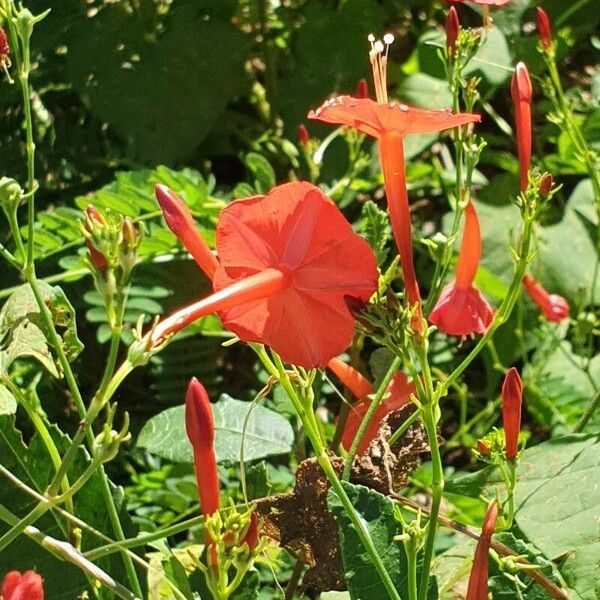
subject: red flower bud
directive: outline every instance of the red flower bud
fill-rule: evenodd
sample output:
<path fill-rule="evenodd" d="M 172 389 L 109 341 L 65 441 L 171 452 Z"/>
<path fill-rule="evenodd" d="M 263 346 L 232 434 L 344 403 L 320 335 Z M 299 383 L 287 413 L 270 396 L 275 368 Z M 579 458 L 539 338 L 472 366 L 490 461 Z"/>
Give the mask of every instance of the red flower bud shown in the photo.
<path fill-rule="evenodd" d="M 204 515 L 210 516 L 219 510 L 220 500 L 219 482 L 216 458 L 213 445 L 215 433 L 213 416 L 209 398 L 204 386 L 194 377 L 189 383 L 185 403 L 185 422 L 187 435 L 193 448 L 195 469 L 202 511 Z"/>
<path fill-rule="evenodd" d="M 299 142 L 301 146 L 305 146 L 309 141 L 310 138 L 309 133 L 305 125 L 301 124 L 300 124 L 298 128 L 298 136 Z"/>
<path fill-rule="evenodd" d="M 523 285 L 526 292 L 532 300 L 540 309 L 546 318 L 552 322 L 559 322 L 569 316 L 570 310 L 569 304 L 565 298 L 557 294 L 550 294 L 530 275 L 525 275 L 523 279 Z"/>
<path fill-rule="evenodd" d="M 539 193 L 542 198 L 546 198 L 550 193 L 552 189 L 554 182 L 553 177 L 550 173 L 546 173 L 542 178 L 540 182 L 539 189 Z"/>
<path fill-rule="evenodd" d="M 259 527 L 258 526 L 258 517 L 255 511 L 250 515 L 250 524 L 248 530 L 244 539 L 244 542 L 248 544 L 250 551 L 254 548 L 258 542 Z"/>
<path fill-rule="evenodd" d="M 4 62 L 7 58 L 10 52 L 10 48 L 7 35 L 4 29 L 0 26 L 0 65 L 4 65 Z"/>
<path fill-rule="evenodd" d="M 134 223 L 130 217 L 125 217 L 123 221 L 122 232 L 124 241 L 131 246 L 135 245 L 137 241 L 137 232 Z"/>
<path fill-rule="evenodd" d="M 365 78 L 359 80 L 356 90 L 356 97 L 359 98 L 368 98 L 369 94 L 368 89 L 368 84 Z"/>
<path fill-rule="evenodd" d="M 543 48 L 547 50 L 551 47 L 552 43 L 552 33 L 550 21 L 548 16 L 544 9 L 538 6 L 536 15 L 537 21 L 537 27 L 540 38 L 541 43 Z"/>
<path fill-rule="evenodd" d="M 453 5 L 449 11 L 445 22 L 446 40 L 446 47 L 448 55 L 452 57 L 455 55 L 456 49 L 456 43 L 460 30 L 460 24 L 457 11 Z"/>
<path fill-rule="evenodd" d="M 491 446 L 482 440 L 477 440 L 477 445 L 476 443 L 477 451 L 482 455 L 488 456 L 491 452 Z"/>
<path fill-rule="evenodd" d="M 506 458 L 511 461 L 516 458 L 518 450 L 518 439 L 520 430 L 521 422 L 522 392 L 522 382 L 517 370 L 513 367 L 506 374 L 502 387 L 502 410 L 505 438 L 506 454 Z"/>
<path fill-rule="evenodd" d="M 171 230 L 179 239 L 190 253 L 202 271 L 212 280 L 219 263 L 217 259 L 197 230 L 192 215 L 183 201 L 174 192 L 164 185 L 158 184 L 155 189 L 156 198 L 162 210 L 166 223 Z"/>
<path fill-rule="evenodd" d="M 488 596 L 488 578 L 489 574 L 488 561 L 488 555 L 492 536 L 494 532 L 498 515 L 498 506 L 496 501 L 492 501 L 488 507 L 484 520 L 481 533 L 476 548 L 468 586 L 466 600 L 487 600 Z"/>
<path fill-rule="evenodd" d="M 43 578 L 35 572 L 30 570 L 22 574 L 17 571 L 8 572 L 5 576 L 2 585 L 2 596 L 3 600 L 44 600 Z"/>
<path fill-rule="evenodd" d="M 90 261 L 96 269 L 102 273 L 105 273 L 108 268 L 108 262 L 106 258 L 94 245 L 90 238 L 86 237 L 85 241 L 90 257 Z M 86 213 L 88 220 L 84 225 L 91 235 L 93 227 L 98 226 L 102 226 L 106 224 L 106 220 L 97 210 L 93 205 L 88 205 L 86 209 Z"/>
<path fill-rule="evenodd" d="M 532 86 L 527 67 L 523 62 L 519 62 L 517 65 L 511 81 L 511 93 L 515 108 L 515 114 L 516 132 L 518 153 L 520 169 L 520 190 L 525 191 L 528 184 L 528 175 L 530 167 L 531 157 L 532 135 L 531 112 Z"/>

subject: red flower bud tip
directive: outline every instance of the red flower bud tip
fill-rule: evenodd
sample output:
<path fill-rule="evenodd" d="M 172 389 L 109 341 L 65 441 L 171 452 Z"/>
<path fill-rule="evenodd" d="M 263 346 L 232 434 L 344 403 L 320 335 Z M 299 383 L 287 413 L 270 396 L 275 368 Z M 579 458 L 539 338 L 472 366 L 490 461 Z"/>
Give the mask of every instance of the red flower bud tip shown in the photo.
<path fill-rule="evenodd" d="M 298 136 L 299 142 L 301 146 L 305 146 L 309 141 L 310 138 L 309 133 L 305 125 L 301 124 L 300 124 L 298 128 Z"/>
<path fill-rule="evenodd" d="M 253 512 L 250 517 L 250 524 L 248 530 L 244 539 L 244 542 L 248 544 L 250 550 L 256 547 L 258 542 L 259 530 L 258 516 L 257 516 L 256 512 Z"/>
<path fill-rule="evenodd" d="M 135 245 L 137 240 L 137 232 L 134 223 L 130 217 L 125 217 L 123 221 L 122 231 L 123 237 L 126 243 L 130 245 Z"/>
<path fill-rule="evenodd" d="M 368 85 L 367 80 L 363 78 L 361 79 L 360 79 L 357 85 L 356 92 L 356 97 L 359 98 L 368 98 L 369 94 Z"/>
<path fill-rule="evenodd" d="M 532 134 L 531 113 L 532 86 L 527 67 L 523 62 L 519 62 L 517 65 L 511 81 L 511 93 L 515 108 L 515 114 L 516 132 L 518 153 L 520 169 L 519 168 L 520 180 L 520 190 L 525 191 L 528 184 L 528 177 L 531 159 Z"/>
<path fill-rule="evenodd" d="M 105 273 L 108 268 L 108 262 L 106 258 L 93 244 L 92 240 L 86 237 L 85 241 L 90 257 L 90 261 L 96 269 L 102 273 Z M 93 205 L 88 205 L 86 209 L 86 213 L 88 220 L 84 225 L 85 229 L 91 233 L 92 233 L 92 228 L 96 225 L 101 226 L 106 224 L 106 220 L 97 210 Z"/>
<path fill-rule="evenodd" d="M 488 456 L 491 452 L 491 446 L 482 440 L 477 440 L 477 450 L 481 455 Z"/>
<path fill-rule="evenodd" d="M 466 600 L 488 600 L 488 578 L 489 574 L 488 555 L 491 543 L 491 539 L 494 532 L 498 515 L 498 506 L 496 501 L 492 501 L 488 507 L 484 520 L 482 530 L 476 548 L 466 596 Z"/>
<path fill-rule="evenodd" d="M 478 333 L 483 334 L 488 328 L 493 317 L 494 311 L 482 294 L 472 285 L 479 265 L 481 254 L 481 235 L 479 221 L 473 204 L 469 203 L 465 211 L 465 220 L 464 231 L 457 264 L 455 280 L 443 289 L 438 300 L 429 317 L 429 321 L 437 326 L 439 330 L 449 335 L 458 336 L 464 336 Z"/>
<path fill-rule="evenodd" d="M 86 208 L 86 213 L 92 223 L 102 225 L 106 224 L 106 220 L 98 211 L 94 206 L 90 204 Z"/>
<path fill-rule="evenodd" d="M 174 192 L 164 185 L 158 184 L 155 189 L 156 198 L 162 210 L 167 225 L 183 244 L 190 253 L 202 271 L 212 280 L 214 274 L 219 265 L 219 262 L 197 230 L 192 215 L 183 201 Z"/>
<path fill-rule="evenodd" d="M 455 55 L 456 49 L 456 43 L 460 29 L 460 24 L 457 11 L 453 5 L 449 11 L 445 22 L 446 40 L 446 46 L 448 55 L 452 57 Z"/>
<path fill-rule="evenodd" d="M 185 422 L 187 435 L 193 448 L 195 469 L 202 511 L 204 515 L 211 515 L 219 510 L 220 502 L 219 482 L 214 445 L 215 428 L 210 401 L 204 386 L 194 377 L 189 383 L 185 403 Z"/>
<path fill-rule="evenodd" d="M 8 572 L 5 576 L 2 585 L 2 600 L 44 600 L 43 578 L 35 572 L 30 570 L 22 574 L 17 571 Z"/>
<path fill-rule="evenodd" d="M 540 309 L 546 318 L 552 322 L 559 322 L 569 316 L 570 310 L 569 304 L 565 298 L 557 294 L 550 294 L 530 275 L 525 275 L 523 279 L 523 285 L 526 292 L 532 300 Z"/>
<path fill-rule="evenodd" d="M 518 450 L 518 440 L 521 424 L 522 390 L 522 382 L 518 372 L 515 368 L 510 368 L 506 375 L 502 387 L 502 410 L 506 451 L 506 458 L 511 461 L 516 458 Z"/>
<path fill-rule="evenodd" d="M 554 182 L 552 174 L 546 173 L 542 178 L 540 182 L 539 189 L 539 193 L 542 198 L 546 198 L 550 193 L 552 189 Z"/>
<path fill-rule="evenodd" d="M 540 38 L 541 43 L 543 48 L 547 50 L 551 47 L 552 43 L 552 33 L 550 21 L 548 16 L 544 9 L 540 7 L 537 7 L 537 27 Z"/>

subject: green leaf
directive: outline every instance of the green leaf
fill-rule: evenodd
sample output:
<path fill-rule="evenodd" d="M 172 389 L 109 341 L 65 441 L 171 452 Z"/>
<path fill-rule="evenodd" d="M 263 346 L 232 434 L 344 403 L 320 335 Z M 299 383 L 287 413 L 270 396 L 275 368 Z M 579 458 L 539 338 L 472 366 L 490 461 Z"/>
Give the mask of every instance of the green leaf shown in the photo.
<path fill-rule="evenodd" d="M 511 76 L 513 67 L 508 45 L 504 34 L 497 28 L 490 28 L 485 33 L 485 38 L 482 45 L 476 55 L 464 70 L 464 75 L 481 75 L 491 86 L 497 86 L 501 85 Z"/>
<path fill-rule="evenodd" d="M 390 498 L 363 486 L 342 482 L 345 490 L 367 529 L 380 556 L 397 590 L 402 598 L 408 598 L 407 581 L 407 559 L 402 543 L 393 539 L 401 532 L 400 524 L 394 515 L 394 503 Z M 330 489 L 328 495 L 329 508 L 336 518 L 339 527 L 342 558 L 350 596 L 354 600 L 378 600 L 389 597 L 384 586 L 342 504 L 337 495 Z M 430 598 L 437 598 L 437 586 L 433 580 L 430 585 Z"/>
<path fill-rule="evenodd" d="M 290 424 L 285 418 L 271 410 L 259 405 L 253 407 L 250 403 L 237 400 L 223 394 L 218 402 L 212 405 L 216 431 L 215 438 L 215 453 L 219 462 L 227 461 L 238 462 L 240 458 L 240 449 L 243 443 L 245 461 L 251 461 L 273 455 L 289 453 L 295 438 Z M 184 406 L 178 406 L 166 410 L 149 420 L 145 425 L 139 435 L 137 445 L 173 462 L 193 462 L 191 446 L 185 434 L 184 419 Z M 247 420 L 244 436 L 244 427 L 246 416 Z"/>
<path fill-rule="evenodd" d="M 16 400 L 10 391 L 4 386 L 0 384 L 0 416 L 5 415 L 10 415 L 15 413 L 17 409 L 17 404 Z"/>
<path fill-rule="evenodd" d="M 254 186 L 260 194 L 265 194 L 273 188 L 276 184 L 276 178 L 274 169 L 265 157 L 259 154 L 251 152 L 246 155 L 244 162 L 252 174 L 255 178 Z"/>
<path fill-rule="evenodd" d="M 598 576 L 600 565 L 600 542 L 596 542 L 580 548 L 569 554 L 560 569 L 567 585 L 576 592 L 581 600 L 597 600 L 600 596 L 600 579 Z"/>
<path fill-rule="evenodd" d="M 590 524 L 600 522 L 600 487 L 595 484 L 600 478 L 600 437 L 589 435 L 568 435 L 538 445 L 526 451 L 518 469 L 518 479 L 515 494 L 517 508 L 516 521 L 525 536 L 549 558 L 554 559 L 590 544 L 597 543 L 598 532 L 596 527 Z"/>
<path fill-rule="evenodd" d="M 230 23 L 236 3 L 229 1 L 216 3 L 209 0 L 180 0 L 170 5 L 141 0 L 134 10 L 125 2 L 111 3 L 74 21 L 68 39 L 69 49 L 66 59 L 67 76 L 93 115 L 111 125 L 129 145 L 133 156 L 151 163 L 181 161 L 191 154 L 217 122 L 230 100 L 246 86 L 244 62 L 248 42 L 243 34 Z"/>
<path fill-rule="evenodd" d="M 0 311 L 0 368 L 6 372 L 17 358 L 28 357 L 38 360 L 55 378 L 59 376 L 59 365 L 54 359 L 37 303 L 30 286 L 26 284 L 17 288 L 8 299 Z M 54 324 L 59 332 L 64 351 L 70 361 L 74 360 L 84 347 L 78 338 L 75 317 L 75 311 L 60 287 L 53 287 L 42 281 L 37 282 L 44 302 L 50 311 Z"/>
<path fill-rule="evenodd" d="M 442 108 L 446 109 L 452 105 L 452 96 L 449 90 L 447 81 L 433 77 L 423 73 L 417 73 L 404 79 L 398 89 L 398 95 L 408 103 L 426 109 L 435 109 Z"/>
<path fill-rule="evenodd" d="M 389 251 L 387 244 L 391 235 L 391 229 L 388 217 L 386 211 L 379 209 L 375 203 L 369 200 L 363 204 L 359 229 L 376 254 L 378 264 L 380 265 L 384 263 Z"/>

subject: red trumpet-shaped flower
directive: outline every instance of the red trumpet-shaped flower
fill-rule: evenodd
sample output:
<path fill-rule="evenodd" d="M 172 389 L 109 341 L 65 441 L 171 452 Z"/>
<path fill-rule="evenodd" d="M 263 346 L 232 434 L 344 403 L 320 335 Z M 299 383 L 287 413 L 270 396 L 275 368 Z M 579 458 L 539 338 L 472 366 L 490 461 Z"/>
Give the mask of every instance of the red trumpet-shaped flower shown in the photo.
<path fill-rule="evenodd" d="M 488 557 L 492 536 L 494 532 L 498 515 L 498 506 L 496 501 L 492 501 L 488 507 L 484 520 L 482 530 L 476 548 L 471 572 L 468 585 L 466 600 L 488 600 L 488 582 L 489 572 Z"/>
<path fill-rule="evenodd" d="M 569 316 L 570 310 L 569 304 L 565 298 L 557 294 L 550 294 L 530 275 L 525 275 L 523 279 L 523 285 L 526 292 L 532 300 L 540 309 L 546 318 L 552 322 L 559 322 Z"/>
<path fill-rule="evenodd" d="M 8 572 L 3 579 L 1 594 L 3 600 L 44 600 L 43 578 L 35 572 L 30 570 L 22 574 L 17 571 Z"/>
<path fill-rule="evenodd" d="M 204 515 L 209 516 L 218 511 L 220 506 L 220 495 L 217 463 L 214 448 L 215 426 L 209 397 L 204 387 L 196 378 L 192 378 L 188 386 L 185 403 L 185 420 L 186 432 L 193 449 L 195 469 L 202 511 Z"/>
<path fill-rule="evenodd" d="M 552 31 L 550 21 L 548 15 L 542 7 L 537 7 L 537 11 L 536 15 L 538 34 L 539 32 L 540 41 L 544 50 L 549 50 L 552 46 Z"/>
<path fill-rule="evenodd" d="M 167 224 L 171 230 L 179 239 L 190 253 L 198 265 L 207 275 L 211 279 L 218 266 L 218 261 L 196 228 L 192 215 L 183 201 L 171 190 L 167 186 L 159 184 L 155 187 L 156 196 Z"/>
<path fill-rule="evenodd" d="M 321 190 L 306 182 L 294 182 L 276 187 L 266 196 L 259 196 L 231 203 L 222 211 L 217 228 L 217 244 L 219 263 L 213 278 L 214 294 L 178 311 L 158 324 L 151 336 L 154 345 L 198 319 L 217 311 L 225 326 L 243 340 L 264 343 L 278 352 L 285 361 L 306 367 L 325 366 L 328 360 L 345 349 L 353 337 L 355 319 L 348 305 L 365 304 L 376 289 L 378 276 L 374 253 L 363 238 L 356 235 L 340 211 Z"/>
<path fill-rule="evenodd" d="M 357 433 L 361 423 L 370 405 L 370 395 L 374 392 L 372 384 L 355 369 L 337 358 L 329 360 L 328 366 L 359 401 L 350 409 L 341 439 L 341 444 L 345 449 L 349 450 Z M 402 407 L 410 402 L 410 395 L 416 393 L 414 383 L 409 383 L 404 373 L 398 372 L 392 380 L 388 388 L 388 397 L 383 400 L 378 407 L 367 429 L 358 449 L 359 453 L 363 454 L 377 434 L 382 420 L 390 413 Z"/>
<path fill-rule="evenodd" d="M 501 395 L 502 399 L 502 407 L 503 423 L 505 438 L 506 458 L 511 461 L 516 459 L 518 451 L 518 441 L 521 424 L 521 419 L 522 397 L 523 388 L 521 379 L 517 370 L 513 367 L 507 373 L 503 382 Z"/>
<path fill-rule="evenodd" d="M 447 56 L 454 57 L 456 50 L 456 43 L 460 30 L 460 24 L 457 11 L 453 5 L 449 10 L 445 23 Z"/>
<path fill-rule="evenodd" d="M 483 334 L 487 329 L 493 317 L 493 310 L 480 291 L 473 286 L 481 255 L 481 236 L 478 218 L 473 204 L 469 203 L 465 211 L 465 221 L 463 237 L 457 263 L 455 280 L 443 289 L 438 300 L 429 317 L 429 321 L 438 327 L 438 329 L 449 335 L 462 336 L 478 333 Z"/>
<path fill-rule="evenodd" d="M 400 256 L 407 298 L 411 306 L 417 304 L 420 310 L 420 294 L 414 268 L 412 250 L 412 228 L 405 174 L 403 137 L 410 134 L 436 132 L 481 120 L 477 114 L 454 114 L 449 110 L 423 110 L 401 103 L 388 101 L 386 82 L 388 48 L 394 37 L 387 33 L 382 42 L 369 36 L 372 48 L 370 54 L 377 101 L 366 98 L 354 98 L 350 96 L 339 96 L 328 100 L 320 107 L 310 112 L 307 117 L 333 124 L 350 126 L 378 139 L 381 165 L 384 174 L 385 186 L 391 223 Z"/>
<path fill-rule="evenodd" d="M 515 109 L 515 115 L 516 133 L 518 154 L 519 160 L 520 190 L 525 191 L 528 184 L 528 177 L 531 160 L 532 136 L 531 108 L 532 92 L 532 86 L 527 67 L 523 62 L 519 62 L 516 67 L 511 82 L 511 93 Z"/>

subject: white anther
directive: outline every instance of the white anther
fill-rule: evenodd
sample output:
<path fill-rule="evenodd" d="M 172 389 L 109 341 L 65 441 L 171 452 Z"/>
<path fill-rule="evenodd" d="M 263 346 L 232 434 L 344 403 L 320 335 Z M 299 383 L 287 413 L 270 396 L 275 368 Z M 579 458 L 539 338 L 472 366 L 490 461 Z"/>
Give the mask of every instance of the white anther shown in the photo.
<path fill-rule="evenodd" d="M 388 45 L 388 46 L 392 44 L 393 43 L 395 38 L 394 38 L 393 34 L 389 33 L 388 33 L 384 35 L 383 40 L 384 44 Z"/>

